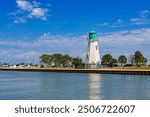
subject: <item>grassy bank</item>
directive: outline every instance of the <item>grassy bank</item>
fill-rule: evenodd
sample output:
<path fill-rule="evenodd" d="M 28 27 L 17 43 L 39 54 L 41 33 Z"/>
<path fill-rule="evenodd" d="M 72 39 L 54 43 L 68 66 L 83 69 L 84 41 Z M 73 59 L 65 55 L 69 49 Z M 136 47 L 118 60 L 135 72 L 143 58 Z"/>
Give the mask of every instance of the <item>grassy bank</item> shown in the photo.
<path fill-rule="evenodd" d="M 150 66 L 142 66 L 140 67 L 133 66 L 129 67 L 112 67 L 112 69 L 146 69 L 150 70 Z"/>

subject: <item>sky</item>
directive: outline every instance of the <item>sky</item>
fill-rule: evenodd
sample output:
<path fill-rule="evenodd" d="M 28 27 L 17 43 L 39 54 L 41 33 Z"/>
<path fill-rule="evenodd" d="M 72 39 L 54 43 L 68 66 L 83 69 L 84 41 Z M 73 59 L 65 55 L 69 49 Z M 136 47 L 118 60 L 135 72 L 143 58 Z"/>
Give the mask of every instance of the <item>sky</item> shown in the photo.
<path fill-rule="evenodd" d="M 99 41 L 100 53 L 101 57 L 105 54 L 111 54 L 114 58 L 118 58 L 118 56 L 123 55 L 127 56 L 127 58 L 137 50 L 141 51 L 145 57 L 147 57 L 150 63 L 150 1 L 148 0 L 1 0 L 0 3 L 0 62 L 18 63 L 22 62 L 33 63 L 39 63 L 39 56 L 42 54 L 50 54 L 57 53 L 68 54 L 74 57 L 80 57 L 84 59 L 86 54 L 87 46 L 87 36 L 90 31 L 96 31 L 99 37 Z"/>

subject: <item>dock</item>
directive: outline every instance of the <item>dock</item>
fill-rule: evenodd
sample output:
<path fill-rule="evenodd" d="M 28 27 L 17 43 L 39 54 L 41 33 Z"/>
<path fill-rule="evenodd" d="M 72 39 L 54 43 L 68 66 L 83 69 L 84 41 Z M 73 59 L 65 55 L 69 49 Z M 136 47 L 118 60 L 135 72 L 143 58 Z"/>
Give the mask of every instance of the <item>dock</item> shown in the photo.
<path fill-rule="evenodd" d="M 133 75 L 150 75 L 150 69 L 117 69 L 109 68 L 93 69 L 83 69 L 67 68 L 0 68 L 0 71 L 21 71 L 36 72 L 57 72 L 72 73 L 89 73 L 104 74 L 118 74 Z"/>

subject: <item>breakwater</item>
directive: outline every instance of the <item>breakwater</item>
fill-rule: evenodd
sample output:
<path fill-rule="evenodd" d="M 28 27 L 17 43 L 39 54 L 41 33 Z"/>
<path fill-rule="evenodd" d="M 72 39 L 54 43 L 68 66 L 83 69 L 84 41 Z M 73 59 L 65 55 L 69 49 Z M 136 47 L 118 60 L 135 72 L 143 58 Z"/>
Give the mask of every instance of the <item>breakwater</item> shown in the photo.
<path fill-rule="evenodd" d="M 103 69 L 105 68 L 99 69 L 82 69 L 66 68 L 0 68 L 1 71 L 26 71 L 37 72 L 35 71 L 40 72 L 38 71 L 43 72 L 59 72 L 74 73 L 91 73 L 106 74 L 120 74 L 135 75 L 150 75 L 150 69 L 115 69 L 111 68 Z"/>

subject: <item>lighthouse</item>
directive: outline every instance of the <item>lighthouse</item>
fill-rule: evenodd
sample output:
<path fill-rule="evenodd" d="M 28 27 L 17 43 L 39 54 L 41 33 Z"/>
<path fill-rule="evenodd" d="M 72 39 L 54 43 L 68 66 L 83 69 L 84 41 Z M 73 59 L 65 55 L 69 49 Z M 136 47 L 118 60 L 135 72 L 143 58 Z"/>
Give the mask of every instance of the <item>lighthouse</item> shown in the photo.
<path fill-rule="evenodd" d="M 99 40 L 97 36 L 97 33 L 93 31 L 89 33 L 87 41 L 88 41 L 87 53 L 86 58 L 86 65 L 87 63 L 86 67 L 91 68 L 99 68 L 100 66 L 100 61 L 101 63 L 100 59 L 99 46 Z"/>

